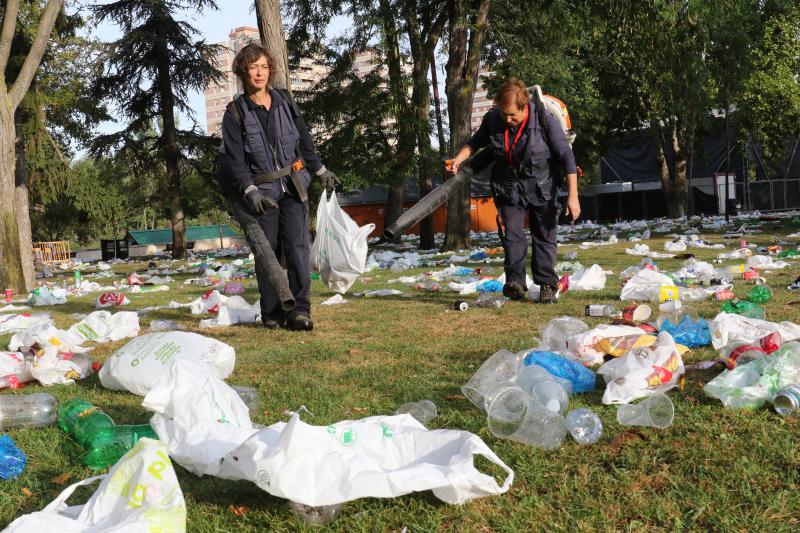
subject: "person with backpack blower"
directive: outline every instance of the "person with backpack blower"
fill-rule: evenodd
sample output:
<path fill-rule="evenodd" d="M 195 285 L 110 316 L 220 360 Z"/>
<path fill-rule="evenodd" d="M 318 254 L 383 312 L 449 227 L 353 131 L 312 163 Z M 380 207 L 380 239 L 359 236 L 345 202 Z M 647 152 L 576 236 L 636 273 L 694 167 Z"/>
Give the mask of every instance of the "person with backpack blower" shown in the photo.
<path fill-rule="evenodd" d="M 228 104 L 222 121 L 223 140 L 220 157 L 219 178 L 254 255 L 259 289 L 262 325 L 270 329 L 312 330 L 313 324 L 310 315 L 310 291 L 309 210 L 307 190 L 313 174 L 330 193 L 339 180 L 320 160 L 302 116 L 289 92 L 269 87 L 269 78 L 274 62 L 265 48 L 256 43 L 250 43 L 241 49 L 234 58 L 232 69 L 244 87 L 244 93 Z M 276 251 L 285 257 L 286 272 L 278 264 Z"/>
<path fill-rule="evenodd" d="M 558 191 L 565 173 L 567 185 L 566 213 L 575 221 L 580 215 L 581 210 L 578 196 L 576 163 L 572 149 L 562 126 L 553 114 L 547 113 L 541 100 L 532 101 L 526 86 L 519 80 L 512 78 L 501 85 L 496 94 L 493 108 L 486 113 L 479 128 L 454 157 L 446 162 L 446 171 L 456 175 L 460 165 L 479 149 L 488 145 L 493 154 L 494 164 L 491 179 L 493 195 L 498 211 L 498 229 L 505 254 L 504 267 L 506 278 L 503 294 L 513 300 L 522 300 L 527 296 L 526 271 L 527 244 L 524 234 L 524 221 L 527 213 L 531 230 L 533 255 L 531 263 L 534 283 L 541 287 L 540 303 L 552 303 L 556 302 L 558 278 L 554 269 L 556 258 L 558 217 L 560 210 Z"/>

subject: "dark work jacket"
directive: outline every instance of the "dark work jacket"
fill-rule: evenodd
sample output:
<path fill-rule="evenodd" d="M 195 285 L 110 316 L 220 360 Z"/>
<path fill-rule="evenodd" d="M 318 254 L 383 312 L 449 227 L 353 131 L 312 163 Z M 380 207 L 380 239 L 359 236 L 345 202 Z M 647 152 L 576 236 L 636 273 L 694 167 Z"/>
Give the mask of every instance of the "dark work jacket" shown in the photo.
<path fill-rule="evenodd" d="M 529 116 L 527 124 L 512 155 L 512 166 L 508 165 L 504 145 L 504 135 L 506 124 L 499 110 L 495 107 L 486 113 L 478 130 L 467 143 L 475 151 L 489 144 L 495 163 L 492 173 L 493 185 L 498 201 L 525 209 L 529 205 L 543 205 L 557 200 L 559 188 L 563 179 L 563 174 L 576 173 L 576 165 L 573 152 L 557 119 L 548 114 L 550 137 L 550 146 L 545 139 L 532 101 L 528 105 Z M 509 145 L 513 144 L 517 131 L 514 127 L 509 132 Z"/>
<path fill-rule="evenodd" d="M 269 110 L 257 104 L 245 95 L 235 100 L 234 105 L 238 106 L 242 120 L 242 125 L 237 124 L 235 118 L 230 110 L 226 110 L 223 120 L 223 141 L 224 145 L 223 168 L 226 186 L 242 195 L 251 184 L 256 176 L 291 165 L 297 158 L 296 149 L 299 141 L 300 152 L 306 166 L 314 172 L 323 165 L 317 156 L 309 133 L 301 116 L 293 118 L 290 103 L 276 90 L 270 89 L 271 105 Z M 261 184 L 257 187 L 276 200 L 285 192 L 294 192 L 290 177 L 286 176 L 279 181 Z M 299 172 L 300 180 L 307 189 L 311 178 L 308 170 L 304 169 Z"/>

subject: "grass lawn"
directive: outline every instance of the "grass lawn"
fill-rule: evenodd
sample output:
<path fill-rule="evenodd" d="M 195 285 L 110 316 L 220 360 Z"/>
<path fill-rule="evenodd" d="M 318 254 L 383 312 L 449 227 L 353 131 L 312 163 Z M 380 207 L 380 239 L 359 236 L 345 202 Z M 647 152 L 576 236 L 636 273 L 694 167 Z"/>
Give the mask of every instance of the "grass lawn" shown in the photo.
<path fill-rule="evenodd" d="M 140 320 L 144 331 L 152 319 L 175 319 L 194 331 L 217 338 L 236 348 L 237 366 L 228 383 L 258 387 L 263 406 L 253 421 L 266 425 L 285 419 L 282 412 L 304 405 L 314 414 L 302 416 L 310 424 L 325 425 L 339 420 L 391 413 L 401 403 L 427 398 L 438 404 L 439 416 L 428 427 L 468 430 L 480 436 L 516 473 L 510 492 L 459 506 L 447 506 L 426 492 L 393 499 L 364 499 L 346 504 L 336 521 L 318 528 L 300 523 L 284 500 L 270 496 L 251 483 L 198 477 L 175 465 L 188 506 L 188 531 L 480 531 L 712 530 L 787 531 L 800 529 L 800 417 L 783 419 L 767 408 L 753 412 L 725 410 L 718 401 L 705 397 L 701 389 L 720 369 L 688 372 L 685 390 L 669 392 L 676 409 L 674 425 L 665 430 L 623 428 L 616 423 L 616 407 L 601 405 L 602 390 L 572 397 L 571 407 L 590 407 L 603 419 L 604 435 L 596 446 L 580 447 L 568 439 L 557 451 L 546 451 L 495 438 L 487 431 L 485 417 L 460 395 L 460 388 L 484 359 L 502 347 L 515 351 L 534 347 L 539 328 L 558 315 L 581 317 L 588 303 L 619 303 L 619 271 L 641 259 L 624 254 L 627 242 L 578 252 L 578 260 L 588 267 L 595 262 L 614 272 L 603 291 L 567 293 L 556 306 L 512 302 L 500 309 L 471 308 L 466 312 L 453 311 L 456 293 L 424 293 L 407 286 L 387 283 L 390 279 L 431 269 L 417 269 L 399 274 L 379 269 L 364 275 L 371 280 L 357 283 L 350 291 L 398 287 L 412 297 L 350 299 L 346 305 L 328 307 L 316 305 L 334 294 L 316 280 L 313 286 L 313 333 L 297 333 L 239 326 L 211 330 L 198 328 L 199 318 L 185 309 L 154 311 Z M 41 429 L 12 430 L 8 433 L 28 455 L 28 467 L 17 480 L 0 483 L 0 525 L 44 507 L 67 485 L 94 474 L 80 463 L 81 448 L 55 426 Z M 69 386 L 29 386 L 20 392 L 50 392 L 62 402 L 81 395 L 101 407 L 119 423 L 141 423 L 150 419 L 137 395 L 105 390 L 95 376 Z M 800 296 L 785 289 L 800 273 L 796 262 L 786 269 L 765 275 L 776 296 L 767 306 L 767 319 L 800 321 L 798 307 L 787 305 Z M 178 275 L 169 292 L 130 295 L 132 309 L 194 299 L 206 290 L 181 284 L 189 275 Z M 70 313 L 89 313 L 98 293 L 46 309 L 62 329 L 73 323 Z M 710 347 L 689 352 L 683 359 L 688 363 L 715 358 L 716 352 Z M 797 230 L 786 227 L 747 237 L 749 242 L 771 244 L 774 234 Z M 101 362 L 126 341 L 99 345 L 91 354 Z M 696 304 L 702 316 L 710 319 L 719 311 L 718 302 Z M 116 273 L 147 270 L 144 263 L 114 266 Z M 689 249 L 700 259 L 713 260 L 720 250 Z M 676 270 L 681 260 L 655 260 L 662 270 Z M 246 300 L 253 302 L 258 294 L 254 280 L 247 280 Z M 663 251 L 664 236 L 648 240 L 651 249 Z M 743 298 L 750 286 L 738 280 L 734 291 Z M 559 256 L 578 247 L 576 243 L 559 246 Z M 712 242 L 723 242 L 721 235 L 702 232 Z M 10 335 L 0 336 L 0 346 L 6 347 Z M 600 321 L 586 318 L 591 326 Z"/>

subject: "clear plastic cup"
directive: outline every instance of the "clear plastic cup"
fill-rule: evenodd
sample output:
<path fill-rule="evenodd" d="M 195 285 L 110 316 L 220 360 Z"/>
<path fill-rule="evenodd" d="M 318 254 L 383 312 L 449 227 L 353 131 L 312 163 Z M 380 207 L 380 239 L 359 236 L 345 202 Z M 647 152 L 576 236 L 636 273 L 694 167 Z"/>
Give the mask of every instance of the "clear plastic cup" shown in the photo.
<path fill-rule="evenodd" d="M 438 413 L 435 403 L 430 400 L 422 400 L 415 402 L 405 403 L 396 409 L 395 414 L 409 414 L 422 424 L 424 425 L 435 419 Z"/>
<path fill-rule="evenodd" d="M 595 443 L 601 438 L 603 430 L 602 422 L 596 414 L 587 408 L 578 408 L 568 413 L 565 418 L 565 422 L 567 429 L 574 440 L 581 445 L 590 445 Z"/>
<path fill-rule="evenodd" d="M 487 359 L 464 386 L 462 386 L 462 392 L 466 398 L 483 412 L 486 413 L 495 394 L 515 382 L 520 366 L 520 358 L 506 349 L 501 349 Z"/>
<path fill-rule="evenodd" d="M 495 436 L 546 449 L 554 449 L 558 447 L 566 436 L 567 430 L 563 417 L 538 403 L 523 390 L 518 387 L 510 386 L 497 393 L 489 406 L 487 419 L 490 432 Z"/>
<path fill-rule="evenodd" d="M 661 429 L 667 428 L 672 424 L 674 417 L 674 407 L 672 401 L 665 395 L 661 393 L 655 393 L 636 405 L 631 404 L 619 405 L 617 412 L 617 420 L 619 424 L 629 426 L 638 426 L 655 427 Z"/>

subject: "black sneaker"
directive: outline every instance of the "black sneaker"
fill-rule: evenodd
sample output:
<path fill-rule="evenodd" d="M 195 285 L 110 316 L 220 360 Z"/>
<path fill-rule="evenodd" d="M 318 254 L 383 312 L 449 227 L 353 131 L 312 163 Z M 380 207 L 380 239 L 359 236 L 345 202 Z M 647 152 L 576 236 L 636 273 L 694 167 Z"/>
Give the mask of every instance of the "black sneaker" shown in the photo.
<path fill-rule="evenodd" d="M 313 328 L 313 323 L 311 319 L 306 314 L 299 313 L 293 317 L 292 317 L 287 320 L 287 325 L 288 329 L 295 331 L 311 331 Z"/>
<path fill-rule="evenodd" d="M 557 294 L 556 287 L 551 285 L 543 284 L 541 286 L 539 303 L 555 303 L 557 300 Z"/>
<path fill-rule="evenodd" d="M 511 300 L 518 301 L 526 299 L 527 292 L 525 288 L 521 283 L 515 282 L 507 282 L 503 288 L 503 295 Z"/>

